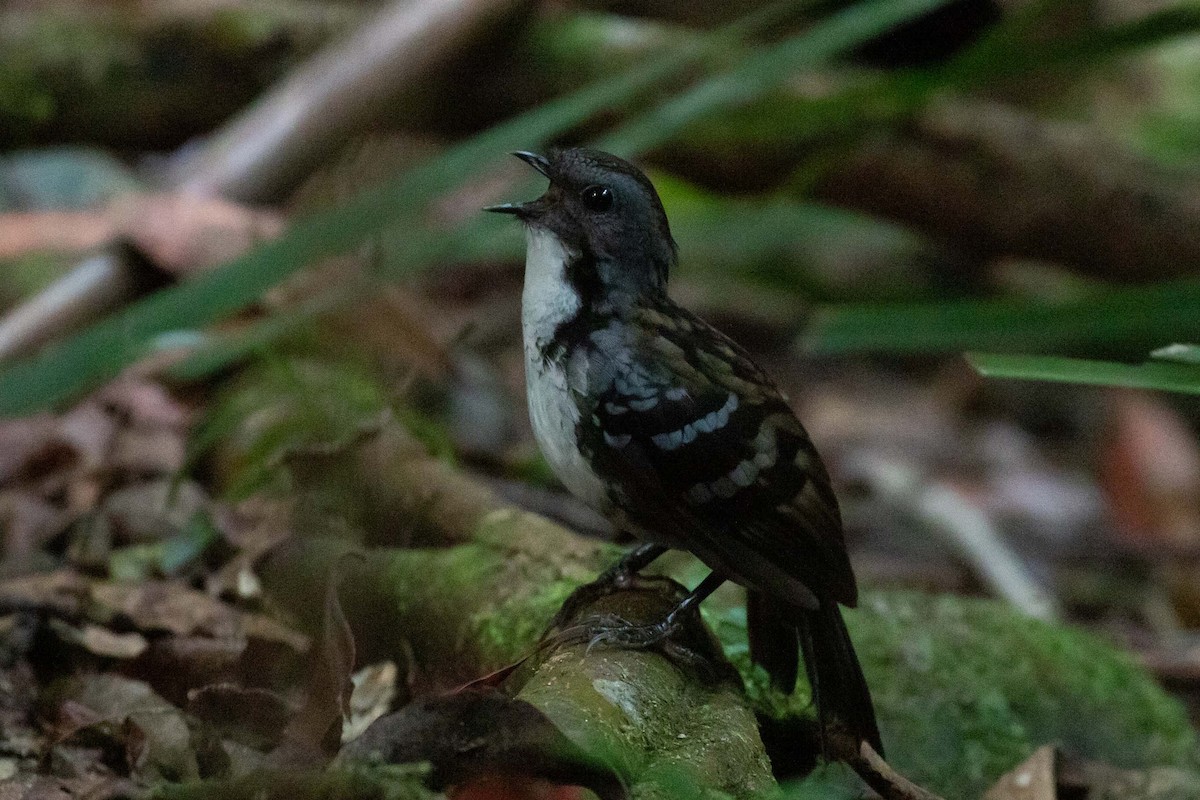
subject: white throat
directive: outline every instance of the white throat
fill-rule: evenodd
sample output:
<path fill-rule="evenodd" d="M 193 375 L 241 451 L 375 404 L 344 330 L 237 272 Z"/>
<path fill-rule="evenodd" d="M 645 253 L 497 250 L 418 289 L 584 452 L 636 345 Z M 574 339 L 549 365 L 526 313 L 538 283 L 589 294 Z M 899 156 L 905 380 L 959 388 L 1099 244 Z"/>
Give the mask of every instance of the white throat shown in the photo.
<path fill-rule="evenodd" d="M 587 393 L 587 363 L 582 351 L 552 360 L 543 359 L 543 354 L 559 326 L 574 317 L 581 308 L 581 299 L 565 275 L 566 262 L 574 256 L 552 232 L 530 226 L 527 230 L 527 256 L 522 303 L 522 318 L 528 400 L 531 423 L 535 437 L 552 470 L 571 492 L 600 511 L 608 506 L 605 488 L 579 450 L 576 428 L 581 416 L 577 399 Z"/>
<path fill-rule="evenodd" d="M 565 269 L 568 260 L 576 255 L 568 250 L 554 233 L 541 227 L 531 226 L 526 228 L 527 254 L 522 301 L 523 336 L 527 355 L 532 349 L 539 350 L 549 342 L 558 326 L 575 315 L 580 309 L 581 299 L 566 278 Z"/>

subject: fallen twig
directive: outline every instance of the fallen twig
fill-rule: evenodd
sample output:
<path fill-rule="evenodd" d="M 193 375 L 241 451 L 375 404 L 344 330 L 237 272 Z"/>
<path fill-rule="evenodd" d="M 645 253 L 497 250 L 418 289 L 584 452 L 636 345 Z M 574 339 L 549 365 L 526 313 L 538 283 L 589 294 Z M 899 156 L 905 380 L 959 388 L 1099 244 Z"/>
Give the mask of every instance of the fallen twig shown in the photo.
<path fill-rule="evenodd" d="M 402 90 L 417 91 L 444 62 L 518 6 L 522 0 L 423 0 L 393 3 L 351 37 L 314 58 L 199 148 L 186 149 L 167 172 L 165 186 L 244 202 L 260 202 L 275 198 L 387 106 L 385 101 Z M 63 278 L 0 320 L 0 361 L 11 358 L 83 325 L 136 295 L 137 271 L 113 247 L 76 266 Z"/>
<path fill-rule="evenodd" d="M 856 752 L 847 755 L 845 760 L 860 777 L 885 800 L 942 800 L 939 796 L 915 784 L 897 772 L 866 742 L 862 742 Z"/>

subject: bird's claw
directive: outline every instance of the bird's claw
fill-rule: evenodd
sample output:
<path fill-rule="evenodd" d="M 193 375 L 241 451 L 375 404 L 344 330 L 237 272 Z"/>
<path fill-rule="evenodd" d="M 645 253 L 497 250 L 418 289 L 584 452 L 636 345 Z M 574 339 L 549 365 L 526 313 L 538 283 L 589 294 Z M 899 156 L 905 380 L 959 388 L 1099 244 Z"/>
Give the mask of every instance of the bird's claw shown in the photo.
<path fill-rule="evenodd" d="M 663 642 L 677 632 L 681 626 L 678 622 L 666 620 L 653 624 L 635 624 L 615 614 L 603 614 L 591 621 L 592 634 L 588 644 L 588 653 L 596 646 L 609 646 L 627 649 L 648 649 Z"/>
<path fill-rule="evenodd" d="M 548 626 L 546 633 L 562 628 L 572 621 L 584 608 L 604 598 L 625 590 L 644 585 L 651 586 L 669 581 L 661 576 L 643 576 L 637 573 L 616 568 L 610 568 L 596 579 L 575 589 L 558 610 Z"/>

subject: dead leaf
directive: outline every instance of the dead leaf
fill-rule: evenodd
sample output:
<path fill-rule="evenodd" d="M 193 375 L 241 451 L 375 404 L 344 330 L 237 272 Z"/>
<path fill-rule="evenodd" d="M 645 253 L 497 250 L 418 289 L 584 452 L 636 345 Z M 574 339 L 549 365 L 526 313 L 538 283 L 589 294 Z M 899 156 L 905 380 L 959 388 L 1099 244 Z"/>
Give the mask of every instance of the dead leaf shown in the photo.
<path fill-rule="evenodd" d="M 174 475 L 183 467 L 186 457 L 185 434 L 181 431 L 164 428 L 128 427 L 121 430 L 116 437 L 110 462 L 110 468 L 139 475 Z"/>
<path fill-rule="evenodd" d="M 1114 391 L 1111 396 L 1109 435 L 1102 452 L 1101 480 L 1119 528 L 1135 539 L 1161 542 L 1178 547 L 1200 548 L 1200 450 L 1190 429 L 1180 415 L 1163 400 L 1148 394 L 1129 391 Z"/>
<path fill-rule="evenodd" d="M 0 491 L 0 529 L 3 533 L 0 550 L 7 565 L 27 561 L 52 538 L 64 530 L 71 517 L 33 492 L 23 489 L 15 488 Z"/>
<path fill-rule="evenodd" d="M 84 401 L 59 418 L 57 435 L 74 450 L 78 464 L 81 468 L 88 471 L 95 471 L 100 469 L 106 464 L 119 421 L 94 398 Z"/>
<path fill-rule="evenodd" d="M 122 195 L 105 208 L 91 211 L 43 211 L 0 215 L 0 259 L 12 259 L 31 252 L 85 252 L 118 238 L 128 238 L 157 265 L 174 274 L 186 274 L 226 262 L 263 240 L 278 235 L 283 226 L 283 217 L 276 212 L 249 208 L 217 197 L 180 193 L 134 193 Z"/>
<path fill-rule="evenodd" d="M 127 424 L 139 427 L 184 430 L 190 425 L 191 413 L 188 408 L 171 394 L 162 384 L 137 376 L 127 374 L 109 383 L 96 393 L 95 399 L 123 416 Z"/>
<path fill-rule="evenodd" d="M 73 736 L 86 729 L 115 739 L 124 748 L 134 776 L 147 781 L 182 781 L 199 779 L 199 769 L 191 742 L 191 735 L 181 712 L 158 695 L 145 683 L 113 674 L 96 674 L 75 677 L 56 682 L 47 692 L 45 702 L 50 702 L 59 716 L 66 713 L 78 721 L 81 715 L 78 709 L 86 710 L 85 723 L 69 733 Z"/>
<path fill-rule="evenodd" d="M 80 629 L 57 619 L 51 619 L 50 629 L 63 641 L 83 647 L 89 652 L 99 656 L 128 660 L 136 658 L 144 653 L 149 645 L 145 638 L 136 632 L 124 633 L 117 633 L 110 630 L 87 622 Z"/>
<path fill-rule="evenodd" d="M 198 636 L 162 636 L 153 639 L 146 653 L 130 666 L 129 674 L 151 684 L 153 688 L 168 700 L 178 705 L 186 704 L 189 691 L 198 687 L 237 679 L 243 669 L 243 658 L 247 655 L 248 643 L 245 639 L 224 639 Z"/>
<path fill-rule="evenodd" d="M 96 248 L 113 237 L 115 228 L 112 220 L 102 212 L 88 211 L 38 211 L 0 214 L 0 259 L 9 260 L 37 252 L 82 252 Z"/>
<path fill-rule="evenodd" d="M 0 611 L 23 610 L 43 611 L 63 616 L 73 617 L 80 614 L 89 592 L 90 585 L 87 579 L 70 569 L 61 569 L 53 572 L 27 575 L 0 581 Z"/>
<path fill-rule="evenodd" d="M 167 632 L 182 636 L 197 633 L 224 638 L 234 638 L 242 634 L 238 611 L 214 599 L 179 582 L 167 581 L 147 581 L 142 583 L 124 583 L 106 582 L 94 584 L 91 592 L 92 606 L 88 613 L 103 624 L 118 619 L 144 632 Z"/>
<path fill-rule="evenodd" d="M 297 652 L 304 652 L 310 644 L 307 637 L 264 615 L 240 611 L 179 581 L 153 580 L 139 583 L 100 582 L 92 586 L 88 615 L 101 625 L 119 620 L 143 632 L 168 632 L 180 636 L 200 634 L 223 639 L 256 639 L 283 644 Z"/>
<path fill-rule="evenodd" d="M 342 730 L 342 741 L 346 742 L 358 737 L 374 721 L 390 711 L 397 692 L 398 667 L 392 660 L 363 667 L 352 676 L 353 689 L 349 704 L 349 712 Z"/>
<path fill-rule="evenodd" d="M 229 683 L 206 685 L 188 692 L 188 712 L 217 728 L 222 734 L 264 750 L 277 745 L 294 710 L 276 693 L 264 689 L 248 688 Z M 251 737 L 254 741 L 246 742 L 247 737 Z"/>
<path fill-rule="evenodd" d="M 1056 775 L 1056 748 L 1051 745 L 1046 745 L 1036 750 L 1031 756 L 1011 771 L 1002 776 L 984 795 L 983 800 L 1057 800 Z"/>
<path fill-rule="evenodd" d="M 282 743 L 271 755 L 271 760 L 276 766 L 299 765 L 313 766 L 329 759 L 336 753 L 341 742 L 342 724 L 348 714 L 353 690 L 352 676 L 355 660 L 355 641 L 341 605 L 338 590 L 343 565 L 348 558 L 362 558 L 356 554 L 346 554 L 331 568 L 326 585 L 322 633 L 310 675 L 305 703 L 285 729 Z"/>
<path fill-rule="evenodd" d="M 292 535 L 292 516 L 294 509 L 292 502 L 263 495 L 255 495 L 233 506 L 218 503 L 213 510 L 214 522 L 231 545 L 257 559 L 287 539 Z"/>
<path fill-rule="evenodd" d="M 0 483 L 6 484 L 34 473 L 42 472 L 55 465 L 71 458 L 70 449 L 58 439 L 58 420 L 50 414 L 40 414 L 35 416 L 12 420 L 0 421 Z"/>
<path fill-rule="evenodd" d="M 1058 752 L 1053 745 L 1045 745 L 1034 752 L 1026 761 L 1004 776 L 985 793 L 983 800 L 1066 800 L 1070 798 L 1090 798 L 1094 800 L 1175 800 L 1200 796 L 1200 777 L 1186 769 L 1159 767 L 1140 769 L 1122 769 L 1106 763 L 1081 758 Z"/>
<path fill-rule="evenodd" d="M 278 212 L 255 209 L 215 197 L 181 192 L 174 193 L 127 195 L 117 200 L 110 209 L 117 230 L 127 237 L 156 265 L 172 274 L 185 275 L 227 262 L 260 242 L 278 235 L 283 230 L 284 220 Z"/>
<path fill-rule="evenodd" d="M 234 506 L 218 503 L 212 509 L 213 521 L 226 542 L 241 551 L 205 577 L 205 588 L 209 594 L 246 600 L 257 599 L 262 594 L 262 584 L 255 570 L 256 562 L 292 535 L 292 502 L 256 495 Z"/>
<path fill-rule="evenodd" d="M 361 737 L 346 745 L 339 759 L 346 761 L 378 759 L 391 765 L 428 761 L 433 768 L 429 784 L 436 789 L 451 788 L 452 797 L 484 797 L 474 791 L 499 775 L 507 778 L 509 785 L 549 788 L 556 784 L 587 787 L 603 798 L 622 798 L 628 795 L 618 773 L 575 745 L 537 707 L 492 688 L 421 699 L 374 722 Z"/>
<path fill-rule="evenodd" d="M 243 631 L 247 638 L 273 643 L 285 645 L 296 653 L 304 653 L 311 650 L 312 642 L 308 636 L 295 630 L 272 618 L 262 614 L 242 612 L 241 617 Z"/>
<path fill-rule="evenodd" d="M 10 783 L 0 784 L 0 800 L 66 800 L 73 800 L 77 798 L 85 798 L 89 800 L 107 800 L 111 798 L 123 798 L 137 795 L 137 790 L 129 781 L 106 774 L 90 774 L 71 778 L 27 775 L 14 780 Z"/>
<path fill-rule="evenodd" d="M 112 492 L 105 500 L 102 507 L 118 537 L 127 542 L 139 542 L 158 541 L 182 531 L 195 514 L 206 510 L 209 506 L 209 496 L 196 482 L 184 481 L 176 485 L 171 479 L 163 478 L 125 486 Z"/>

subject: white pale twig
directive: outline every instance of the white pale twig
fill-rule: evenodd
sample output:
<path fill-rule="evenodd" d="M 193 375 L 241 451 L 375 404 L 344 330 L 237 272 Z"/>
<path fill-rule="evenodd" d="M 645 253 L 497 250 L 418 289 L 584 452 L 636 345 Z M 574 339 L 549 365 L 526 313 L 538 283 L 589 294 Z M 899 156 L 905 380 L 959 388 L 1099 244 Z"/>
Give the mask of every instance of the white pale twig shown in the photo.
<path fill-rule="evenodd" d="M 874 456 L 856 459 L 849 469 L 890 505 L 904 510 L 951 545 L 990 590 L 1030 616 L 1045 620 L 1056 620 L 1062 612 L 1055 598 L 1042 587 L 1006 542 L 991 518 L 956 487 L 944 481 L 935 480 L 897 459 Z"/>
<path fill-rule="evenodd" d="M 403 0 L 390 4 L 352 36 L 314 57 L 202 144 L 183 149 L 165 173 L 165 187 L 250 203 L 275 199 L 387 107 L 385 101 L 422 86 L 435 70 L 523 3 L 519 0 Z M 78 264 L 65 276 L 0 319 L 0 361 L 8 360 L 80 327 L 136 295 L 135 267 L 115 246 Z"/>

